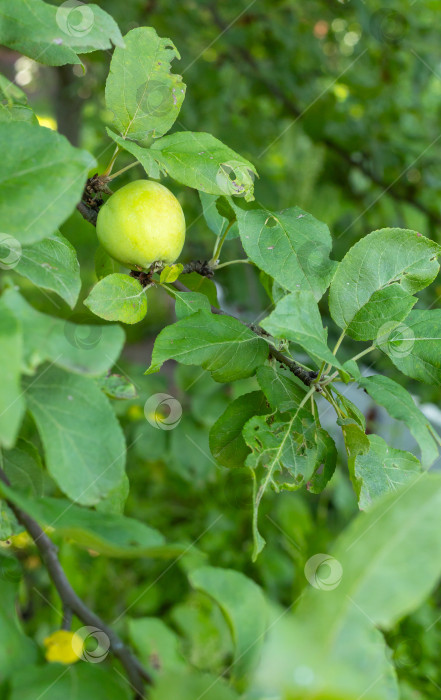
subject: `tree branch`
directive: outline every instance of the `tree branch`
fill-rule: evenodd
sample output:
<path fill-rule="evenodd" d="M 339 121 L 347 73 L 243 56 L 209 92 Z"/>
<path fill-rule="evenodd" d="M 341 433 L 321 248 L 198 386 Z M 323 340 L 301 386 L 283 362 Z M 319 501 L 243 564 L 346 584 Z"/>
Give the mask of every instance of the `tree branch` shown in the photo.
<path fill-rule="evenodd" d="M 98 628 L 108 637 L 111 651 L 118 658 L 125 669 L 131 685 L 135 693 L 135 700 L 140 700 L 145 697 L 144 692 L 144 683 L 152 684 L 152 679 L 149 673 L 145 670 L 140 662 L 114 631 L 102 621 L 100 617 L 93 612 L 74 591 L 59 561 L 56 546 L 35 520 L 27 513 L 7 499 L 9 506 L 18 520 L 25 528 L 32 538 L 39 551 L 46 568 L 62 602 L 65 612 L 70 611 L 78 617 L 84 624 Z M 5 472 L 0 468 L 0 478 L 6 485 L 11 486 Z"/>

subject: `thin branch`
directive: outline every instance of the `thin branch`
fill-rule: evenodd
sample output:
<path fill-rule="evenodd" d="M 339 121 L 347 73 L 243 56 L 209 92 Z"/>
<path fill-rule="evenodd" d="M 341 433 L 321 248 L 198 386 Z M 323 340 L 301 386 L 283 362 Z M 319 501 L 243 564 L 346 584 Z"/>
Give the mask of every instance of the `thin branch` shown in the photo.
<path fill-rule="evenodd" d="M 70 630 L 72 625 L 72 621 L 73 613 L 70 607 L 65 605 L 63 609 L 63 616 L 61 628 L 63 630 Z"/>
<path fill-rule="evenodd" d="M 40 526 L 30 515 L 10 501 L 6 501 L 18 520 L 25 528 L 32 538 L 39 551 L 51 579 L 62 602 L 65 611 L 69 610 L 79 618 L 84 624 L 98 628 L 108 637 L 111 651 L 119 659 L 127 674 L 129 680 L 136 693 L 135 700 L 140 700 L 145 697 L 144 692 L 144 683 L 152 684 L 152 678 L 139 661 L 111 627 L 102 621 L 100 617 L 90 609 L 74 591 L 64 571 L 58 558 L 58 551 L 56 546 Z M 0 468 L 0 478 L 7 486 L 11 485 L 4 471 Z"/>

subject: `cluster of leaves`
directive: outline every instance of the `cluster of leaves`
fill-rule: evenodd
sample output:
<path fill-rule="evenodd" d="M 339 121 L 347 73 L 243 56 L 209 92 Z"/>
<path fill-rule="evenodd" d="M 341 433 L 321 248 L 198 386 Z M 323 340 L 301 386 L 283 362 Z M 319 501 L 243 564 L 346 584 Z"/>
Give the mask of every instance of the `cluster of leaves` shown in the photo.
<path fill-rule="evenodd" d="M 441 573 L 439 563 L 440 477 L 424 474 L 438 456 L 439 437 L 404 387 L 384 374 L 366 373 L 357 361 L 370 352 L 387 357 L 401 374 L 427 384 L 441 384 L 441 317 L 438 309 L 414 309 L 418 293 L 435 280 L 441 246 L 415 231 L 390 227 L 374 231 L 352 246 L 339 264 L 331 258 L 332 240 L 327 226 L 296 206 L 275 212 L 253 200 L 254 165 L 208 133 L 181 131 L 166 135 L 176 121 L 186 90 L 180 76 L 171 72 L 171 61 L 180 56 L 170 40 L 159 38 L 153 28 L 135 28 L 123 38 L 111 17 L 92 4 L 93 27 L 80 38 L 67 30 L 67 16 L 41 0 L 14 1 L 0 17 L 0 42 L 46 64 L 82 63 L 79 54 L 116 45 L 106 85 L 106 104 L 115 117 L 108 135 L 116 145 L 106 178 L 121 150 L 135 157 L 150 178 L 167 175 L 181 185 L 198 190 L 207 227 L 217 236 L 211 267 L 216 272 L 225 241 L 238 238 L 268 297 L 268 314 L 257 327 L 220 311 L 215 284 L 177 265 L 152 274 L 157 286 L 175 301 L 176 322 L 164 327 L 155 340 L 149 374 L 156 373 L 167 360 L 205 369 L 208 392 L 201 397 L 223 411 L 211 427 L 208 445 L 217 463 L 228 470 L 248 469 L 254 487 L 251 518 L 254 561 L 266 545 L 258 524 L 264 496 L 271 491 L 322 493 L 336 473 L 337 460 L 346 462 L 361 513 L 337 540 L 329 557 L 343 572 L 325 593 L 320 584 L 309 587 L 293 615 L 279 609 L 250 577 L 230 568 L 208 566 L 201 556 L 186 557 L 193 544 L 166 540 L 157 521 L 147 525 L 141 511 L 136 518 L 123 515 L 129 487 L 125 466 L 127 446 L 118 417 L 122 400 L 135 401 L 133 386 L 112 373 L 124 344 L 124 332 L 119 325 L 78 323 L 75 314 L 48 315 L 31 305 L 16 285 L 21 277 L 75 309 L 82 283 L 75 249 L 57 229 L 71 216 L 96 165 L 93 155 L 70 145 L 65 138 L 39 125 L 22 92 L 1 78 L 0 146 L 4 157 L 0 213 L 4 226 L 1 240 L 4 275 L 0 300 L 0 348 L 4 359 L 0 373 L 0 438 L 2 465 L 0 538 L 17 538 L 24 529 L 13 513 L 25 511 L 58 541 L 112 558 L 184 559 L 182 570 L 190 587 L 205 603 L 219 649 L 215 664 L 194 660 L 195 643 L 182 646 L 182 638 L 158 617 L 130 618 L 127 636 L 154 677 L 153 698 L 232 700 L 239 697 L 332 698 L 397 699 L 398 685 L 383 634 L 427 597 Z M 17 622 L 14 605 L 24 573 L 7 549 L 0 551 L 0 588 L 3 602 L 0 614 L 0 690 L 12 700 L 42 693 L 54 698 L 63 691 L 102 698 L 131 696 L 131 689 L 112 671 L 113 665 L 81 663 L 68 671 L 40 662 L 38 645 Z M 135 324 L 146 315 L 145 290 L 137 279 L 116 270 L 100 249 L 96 255 L 97 282 L 85 303 L 101 319 Z M 421 459 L 368 433 L 364 415 L 344 393 L 354 383 L 410 429 L 421 450 Z M 142 446 L 160 458 L 172 450 L 179 468 L 181 446 L 168 444 L 178 438 L 150 431 Z M 321 425 L 328 406 L 334 411 L 348 457 L 341 460 L 333 438 Z M 217 402 L 210 382 L 243 384 L 233 400 Z M 322 319 L 325 301 L 340 338 L 332 351 Z M 188 631 L 196 619 L 190 607 L 174 611 L 175 627 Z M 344 338 L 369 344 L 343 361 Z M 204 433 L 204 409 L 198 409 Z"/>

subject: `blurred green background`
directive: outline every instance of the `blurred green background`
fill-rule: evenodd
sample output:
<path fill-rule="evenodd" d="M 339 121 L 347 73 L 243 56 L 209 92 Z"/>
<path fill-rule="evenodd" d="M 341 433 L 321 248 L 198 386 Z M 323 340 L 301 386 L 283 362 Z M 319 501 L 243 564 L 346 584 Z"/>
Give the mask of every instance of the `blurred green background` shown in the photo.
<path fill-rule="evenodd" d="M 182 110 L 173 130 L 208 131 L 254 163 L 261 177 L 256 182 L 256 198 L 276 210 L 296 204 L 328 224 L 335 240 L 333 257 L 339 261 L 354 242 L 372 230 L 392 226 L 414 229 L 441 242 L 441 58 L 439 50 L 439 3 L 434 0 L 395 0 L 390 3 L 335 0 L 225 0 L 221 3 L 190 0 L 104 0 L 96 2 L 114 17 L 124 33 L 137 26 L 154 26 L 160 36 L 172 38 L 182 56 L 172 69 L 182 74 L 188 87 Z M 228 472 L 214 463 L 208 448 L 208 430 L 233 397 L 255 388 L 253 379 L 222 388 L 197 368 L 167 368 L 159 376 L 143 377 L 156 333 L 174 318 L 172 301 L 162 291 L 149 291 L 149 314 L 141 324 L 126 329 L 129 343 L 117 370 L 127 375 L 137 387 L 138 397 L 118 407 L 129 445 L 128 467 L 131 489 L 126 511 L 163 531 L 171 540 L 189 542 L 189 554 L 169 569 L 165 563 L 143 560 L 127 565 L 85 553 L 66 543 L 62 551 L 63 562 L 79 594 L 109 621 L 129 607 L 129 615 L 160 615 L 180 636 L 195 666 L 217 672 L 227 663 L 232 651 L 219 610 L 200 594 L 190 593 L 183 570 L 206 558 L 213 564 L 242 570 L 260 583 L 274 600 L 289 606 L 304 584 L 303 567 L 310 554 L 325 550 L 356 509 L 356 502 L 343 469 L 323 495 L 291 494 L 265 498 L 260 522 L 268 545 L 255 565 L 251 563 L 251 483 L 246 471 Z M 45 67 L 6 49 L 0 49 L 0 70 L 24 89 L 42 124 L 56 129 L 95 155 L 103 171 L 114 149 L 104 130 L 112 122 L 104 104 L 104 87 L 112 52 L 98 52 L 83 56 L 85 66 Z M 441 639 L 438 625 L 423 633 L 438 618 L 437 594 L 389 637 L 403 682 L 403 699 L 434 697 L 428 675 L 441 685 L 437 651 Z M 267 308 L 268 300 L 252 267 L 240 266 L 220 270 L 215 277 L 222 306 L 253 321 Z M 189 231 L 181 262 L 211 257 L 214 239 L 204 220 L 198 193 L 165 180 L 183 205 Z M 51 629 L 41 600 L 31 592 L 34 584 L 50 590 L 46 575 L 30 547 L 21 554 L 28 570 L 29 590 L 22 590 L 22 606 L 30 627 L 42 639 Z M 84 299 L 95 280 L 94 259 L 97 242 L 94 229 L 75 213 L 61 230 L 77 247 L 82 270 Z M 174 431 L 157 431 L 145 422 L 143 406 L 147 398 L 160 390 L 172 393 L 183 404 L 183 420 Z M 54 315 L 70 316 L 66 306 L 21 281 L 31 304 Z M 436 283 L 421 295 L 421 304 L 437 309 L 441 285 Z M 439 388 L 418 386 L 417 394 L 426 402 L 439 403 Z M 145 176 L 140 165 L 117 179 L 114 186 Z M 244 256 L 236 239 L 224 247 L 226 260 Z M 377 367 L 396 377 L 390 361 L 377 356 Z M 90 318 L 81 300 L 74 314 L 76 321 Z M 133 160 L 127 153 L 118 157 L 118 170 Z M 374 431 L 381 416 L 369 416 Z"/>

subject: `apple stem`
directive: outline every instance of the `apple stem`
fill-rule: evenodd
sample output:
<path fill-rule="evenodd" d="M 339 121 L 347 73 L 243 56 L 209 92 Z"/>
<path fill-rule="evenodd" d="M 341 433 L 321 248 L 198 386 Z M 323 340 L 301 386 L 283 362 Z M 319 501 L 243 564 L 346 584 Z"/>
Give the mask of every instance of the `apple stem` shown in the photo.
<path fill-rule="evenodd" d="M 250 260 L 248 259 L 238 259 L 236 260 L 228 261 L 223 263 L 216 266 L 216 269 L 220 269 L 220 268 L 239 263 L 250 263 Z"/>
<path fill-rule="evenodd" d="M 130 169 L 139 164 L 139 160 L 134 162 L 126 166 L 110 176 L 108 176 L 108 180 L 110 181 L 114 179 L 126 171 Z"/>
<path fill-rule="evenodd" d="M 108 166 L 107 167 L 103 174 L 104 176 L 108 176 L 111 172 L 114 164 L 118 155 L 121 150 L 120 146 L 118 145 L 117 144 L 113 154 Z"/>
<path fill-rule="evenodd" d="M 223 233 L 222 237 L 218 237 L 213 255 L 211 259 L 208 263 L 210 267 L 218 267 L 216 264 L 219 258 L 222 247 L 225 241 L 226 237 L 228 233 L 235 221 L 230 221 L 224 233 Z"/>

